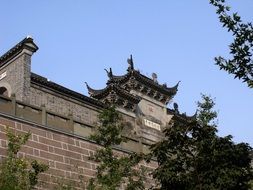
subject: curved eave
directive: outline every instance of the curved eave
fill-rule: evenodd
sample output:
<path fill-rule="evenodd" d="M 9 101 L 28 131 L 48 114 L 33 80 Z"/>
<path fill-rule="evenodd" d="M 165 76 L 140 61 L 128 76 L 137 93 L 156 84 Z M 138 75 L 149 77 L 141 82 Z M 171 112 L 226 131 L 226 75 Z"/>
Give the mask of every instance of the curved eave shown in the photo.
<path fill-rule="evenodd" d="M 89 91 L 89 95 L 93 98 L 98 99 L 98 100 L 102 99 L 108 95 L 109 91 L 108 87 L 105 88 L 100 90 L 94 90 L 94 89 L 91 91 Z"/>
<path fill-rule="evenodd" d="M 133 95 L 121 88 L 117 87 L 115 87 L 115 90 L 118 95 L 123 98 L 131 101 L 132 103 L 137 104 L 139 103 L 141 99 L 138 97 Z"/>
<path fill-rule="evenodd" d="M 26 37 L 12 48 L 0 57 L 0 67 L 4 65 L 7 62 L 17 55 L 24 49 L 26 48 L 27 49 L 33 52 L 36 52 L 38 50 L 38 46 L 34 43 L 32 38 L 30 37 Z M 27 44 L 32 44 L 33 47 L 32 47 Z"/>
<path fill-rule="evenodd" d="M 135 77 L 140 83 L 144 83 L 146 85 L 152 88 L 153 88 L 161 93 L 166 95 L 169 96 L 173 97 L 177 92 L 178 90 L 179 82 L 173 87 L 169 88 L 154 82 L 153 80 L 141 74 L 137 71 L 136 71 L 134 72 L 133 72 Z"/>
<path fill-rule="evenodd" d="M 195 114 L 192 116 L 188 116 L 185 114 L 177 114 L 178 116 L 188 121 L 195 121 L 197 119 L 197 115 Z"/>
<path fill-rule="evenodd" d="M 187 114 L 177 113 L 175 110 L 167 108 L 167 113 L 169 113 L 173 115 L 178 119 L 181 121 L 186 122 L 191 122 L 196 121 L 197 117 L 197 112 L 195 112 L 195 114 L 191 116 L 185 115 Z"/>
<path fill-rule="evenodd" d="M 129 73 L 127 73 L 127 74 L 119 76 L 113 75 L 111 80 L 116 83 L 122 84 L 123 83 L 127 81 L 130 77 Z"/>
<path fill-rule="evenodd" d="M 100 95 L 101 94 L 106 91 L 107 87 L 103 89 L 99 89 L 97 90 L 90 87 L 87 83 L 86 81 L 85 83 L 88 90 L 89 95 L 93 97 L 94 96 Z"/>
<path fill-rule="evenodd" d="M 129 93 L 123 89 L 122 89 L 116 85 L 114 84 L 110 85 L 109 85 L 105 88 L 101 90 L 96 90 L 96 93 L 90 94 L 92 98 L 94 98 L 98 100 L 104 99 L 110 94 L 113 92 L 117 93 L 115 94 L 122 98 L 128 100 L 133 103 L 136 104 L 138 104 L 140 100 L 139 98 Z"/>
<path fill-rule="evenodd" d="M 196 120 L 197 118 L 197 110 L 194 115 L 190 116 L 185 116 L 188 118 L 186 119 L 192 120 Z"/>
<path fill-rule="evenodd" d="M 122 84 L 126 83 L 131 77 L 132 76 L 139 82 L 144 84 L 152 88 L 153 88 L 162 94 L 172 97 L 175 96 L 178 90 L 179 82 L 174 86 L 169 88 L 163 85 L 156 83 L 151 79 L 141 74 L 139 71 L 135 70 L 132 70 L 127 73 L 127 74 L 120 76 L 113 75 L 111 80 L 108 81 L 108 84 L 113 83 L 117 83 L 121 85 Z"/>

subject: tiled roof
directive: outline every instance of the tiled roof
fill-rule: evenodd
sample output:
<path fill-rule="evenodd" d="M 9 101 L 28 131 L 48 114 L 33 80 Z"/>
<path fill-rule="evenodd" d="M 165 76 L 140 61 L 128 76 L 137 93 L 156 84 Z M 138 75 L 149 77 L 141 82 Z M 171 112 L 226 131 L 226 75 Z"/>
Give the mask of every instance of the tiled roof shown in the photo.
<path fill-rule="evenodd" d="M 123 98 L 131 101 L 136 104 L 138 104 L 140 100 L 140 98 L 131 94 L 127 91 L 121 88 L 117 85 L 112 83 L 107 86 L 106 88 L 99 90 L 95 90 L 93 89 L 86 83 L 89 93 L 91 96 L 92 97 L 99 100 L 105 97 L 111 92 L 113 91 L 117 93 L 116 94 Z"/>
<path fill-rule="evenodd" d="M 32 38 L 28 36 L 25 38 L 17 44 L 4 54 L 0 57 L 0 67 L 1 67 L 18 54 L 25 48 L 33 52 L 36 52 L 38 50 L 38 46 L 34 43 Z M 27 44 L 32 44 L 32 46 L 30 45 Z"/>
<path fill-rule="evenodd" d="M 129 80 L 132 76 L 133 77 L 139 82 L 142 83 L 151 88 L 155 90 L 156 90 L 161 93 L 169 96 L 173 96 L 177 93 L 179 82 L 173 87 L 170 87 L 170 88 L 165 85 L 161 85 L 153 81 L 153 80 L 142 74 L 139 71 L 135 70 L 129 70 L 127 74 L 120 76 L 113 75 L 111 79 L 110 78 L 108 82 L 109 84 L 112 79 L 114 83 L 115 82 L 118 82 L 116 83 L 122 84 Z"/>
<path fill-rule="evenodd" d="M 82 102 L 91 104 L 92 105 L 102 108 L 104 107 L 104 104 L 100 102 L 99 101 L 84 95 L 77 92 L 71 90 L 67 88 L 53 82 L 47 80 L 49 79 L 46 78 L 41 76 L 34 73 L 31 73 L 31 82 L 37 85 L 39 85 L 45 88 L 56 91 L 58 93 L 60 93 L 70 97 L 74 99 L 76 99 Z"/>
<path fill-rule="evenodd" d="M 158 91 L 167 95 L 171 95 L 173 96 L 177 93 L 179 82 L 173 87 L 169 88 L 167 86 L 163 85 L 161 85 L 155 82 L 151 79 L 144 75 L 143 75 L 137 71 L 136 72 L 135 70 L 134 75 L 136 78 L 136 79 L 150 87 L 153 88 Z"/>
<path fill-rule="evenodd" d="M 190 116 L 189 116 L 184 113 L 180 113 L 174 110 L 175 109 L 167 108 L 167 113 L 174 115 L 176 118 L 181 120 L 182 121 L 189 121 L 187 122 L 191 121 L 195 121 L 197 117 L 197 111 L 194 115 Z"/>

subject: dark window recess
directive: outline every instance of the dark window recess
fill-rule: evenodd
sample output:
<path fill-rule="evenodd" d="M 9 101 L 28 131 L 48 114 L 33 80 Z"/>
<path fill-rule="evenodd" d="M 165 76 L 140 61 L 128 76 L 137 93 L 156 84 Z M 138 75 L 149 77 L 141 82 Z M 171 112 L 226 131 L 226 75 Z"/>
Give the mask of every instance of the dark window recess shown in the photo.
<path fill-rule="evenodd" d="M 8 90 L 4 87 L 0 87 L 0 95 L 7 96 L 8 96 Z"/>

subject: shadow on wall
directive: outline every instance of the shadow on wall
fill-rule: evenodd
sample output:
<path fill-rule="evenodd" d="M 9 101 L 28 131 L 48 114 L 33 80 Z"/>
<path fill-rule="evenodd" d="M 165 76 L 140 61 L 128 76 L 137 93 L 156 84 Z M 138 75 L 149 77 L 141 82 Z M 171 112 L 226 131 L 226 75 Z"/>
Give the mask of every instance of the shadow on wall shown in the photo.
<path fill-rule="evenodd" d="M 8 96 L 8 90 L 4 87 L 0 87 L 0 95 L 7 96 Z"/>

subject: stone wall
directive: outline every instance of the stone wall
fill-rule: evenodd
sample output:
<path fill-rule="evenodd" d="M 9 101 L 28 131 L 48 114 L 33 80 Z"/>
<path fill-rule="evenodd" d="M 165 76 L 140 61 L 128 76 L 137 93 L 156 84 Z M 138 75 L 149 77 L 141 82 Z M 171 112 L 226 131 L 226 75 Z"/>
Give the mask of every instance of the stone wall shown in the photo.
<path fill-rule="evenodd" d="M 0 87 L 5 87 L 8 91 L 8 95 L 15 94 L 17 99 L 21 101 L 27 101 L 27 98 L 29 98 L 30 79 L 31 61 L 31 55 L 30 55 L 24 51 L 24 52 L 20 54 L 9 62 L 9 63 L 5 64 L 4 67 L 0 68 L 0 74 L 4 73 L 7 75 L 1 80 L 0 81 Z"/>
<path fill-rule="evenodd" d="M 29 104 L 33 106 L 41 107 L 43 105 L 47 111 L 52 112 L 58 115 L 62 115 L 64 117 L 73 116 L 73 120 L 82 123 L 92 126 L 97 123 L 97 116 L 100 109 L 90 105 L 86 103 L 83 103 L 65 95 L 62 95 L 51 90 L 46 89 L 40 86 L 32 84 L 30 90 L 30 97 Z M 135 140 L 143 143 L 141 144 L 151 144 L 157 141 L 161 138 L 161 131 L 156 130 L 152 128 L 145 126 L 142 117 L 136 119 L 136 114 L 131 112 L 131 114 L 121 109 L 118 111 L 122 114 L 126 127 L 125 134 Z M 133 148 L 136 150 L 147 152 L 147 147 L 143 146 L 139 148 Z M 75 133 L 78 129 L 83 130 L 76 124 Z M 135 121 L 139 119 L 141 121 Z M 83 132 L 82 135 L 86 135 Z M 156 110 L 153 111 L 156 112 Z"/>
<path fill-rule="evenodd" d="M 94 154 L 94 152 L 99 146 L 83 137 L 51 128 L 46 126 L 34 124 L 34 123 L 18 118 L 0 113 L 0 155 L 2 160 L 6 154 L 7 141 L 5 133 L 5 127 L 12 127 L 17 133 L 30 131 L 32 134 L 27 144 L 23 146 L 19 156 L 30 159 L 36 159 L 50 166 L 49 170 L 45 173 L 40 175 L 40 182 L 37 189 L 53 189 L 60 181 L 66 182 L 69 178 L 73 185 L 77 187 L 80 186 L 79 179 L 80 175 L 83 182 L 80 189 L 83 189 L 89 179 L 94 176 L 95 172 L 96 164 L 89 160 L 89 156 Z M 154 169 L 156 165 L 155 161 L 150 163 L 151 164 L 141 163 L 150 170 Z M 114 150 L 119 154 L 127 154 L 127 151 L 119 148 Z M 152 184 L 152 179 L 148 178 L 148 182 Z"/>
<path fill-rule="evenodd" d="M 44 105 L 48 111 L 54 112 L 64 116 L 73 116 L 73 120 L 74 119 L 87 124 L 92 125 L 96 122 L 97 118 L 98 110 L 93 105 L 93 107 L 76 100 L 73 99 L 48 90 L 38 86 L 32 85 L 30 89 L 30 97 L 29 104 L 40 107 L 40 106 Z"/>
<path fill-rule="evenodd" d="M 62 130 L 62 131 L 88 138 L 87 137 L 93 132 L 94 127 L 97 123 L 97 118 L 94 118 L 94 122 L 91 124 L 85 121 L 75 120 L 72 115 L 68 116 L 62 115 L 56 112 L 49 111 L 45 106 L 36 106 L 29 104 L 23 102 L 16 99 L 15 96 L 10 98 L 0 95 L 0 112 L 13 116 L 17 118 L 24 119 L 30 122 L 40 125 L 46 126 L 53 129 L 58 130 Z M 134 118 L 129 118 L 129 116 L 123 115 L 123 122 L 125 126 L 123 133 L 124 136 L 128 137 L 129 141 L 126 143 L 124 143 L 120 146 L 121 148 L 137 152 L 148 152 L 148 148 L 149 146 L 141 141 L 141 135 L 136 132 L 134 125 L 135 125 Z M 90 121 L 91 119 L 87 120 Z"/>

